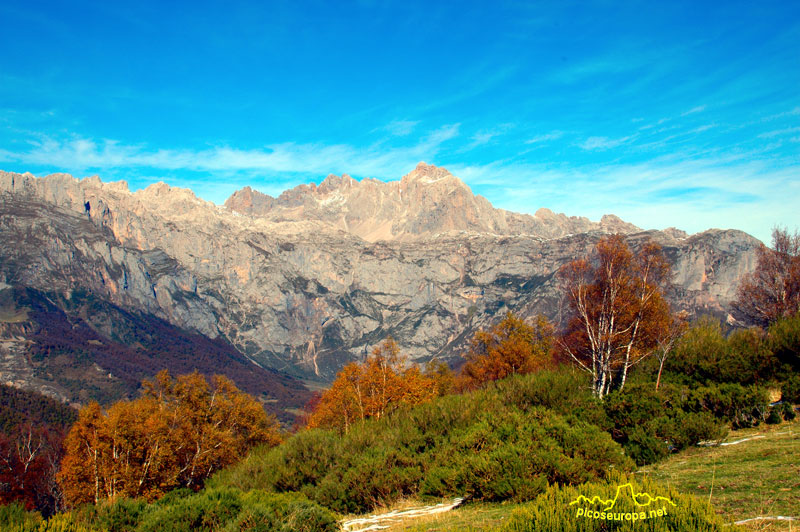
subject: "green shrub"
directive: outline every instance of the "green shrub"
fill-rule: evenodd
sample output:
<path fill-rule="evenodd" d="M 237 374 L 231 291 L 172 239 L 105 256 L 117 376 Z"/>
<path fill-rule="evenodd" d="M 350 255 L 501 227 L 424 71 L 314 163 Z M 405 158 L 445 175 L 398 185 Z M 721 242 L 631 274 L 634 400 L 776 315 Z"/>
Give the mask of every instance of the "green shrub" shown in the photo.
<path fill-rule="evenodd" d="M 90 504 L 83 505 L 72 513 L 72 519 L 77 523 L 89 526 L 90 525 L 108 532 L 131 532 L 135 531 L 142 517 L 149 509 L 146 501 L 124 498 L 113 501 L 106 501 L 98 505 Z"/>
<path fill-rule="evenodd" d="M 704 383 L 717 380 L 719 363 L 725 356 L 727 346 L 719 321 L 710 317 L 702 317 L 678 339 L 664 366 L 664 372 L 680 375 L 685 382 L 696 382 Z"/>
<path fill-rule="evenodd" d="M 12 532 L 105 532 L 105 529 L 93 527 L 87 524 L 79 517 L 74 514 L 68 513 L 53 515 L 47 521 L 35 518 L 21 521 L 11 524 L 0 522 L 0 530 Z"/>
<path fill-rule="evenodd" d="M 242 498 L 244 505 L 243 509 L 234 520 L 230 521 L 224 530 L 228 532 L 332 532 L 340 530 L 336 516 L 298 493 L 272 494 L 261 491 L 254 491 L 244 494 Z"/>
<path fill-rule="evenodd" d="M 791 421 L 795 419 L 797 415 L 794 406 L 790 403 L 784 402 L 781 406 L 781 412 L 783 419 L 787 421 Z"/>
<path fill-rule="evenodd" d="M 774 352 L 773 343 L 761 329 L 756 328 L 735 330 L 726 336 L 719 321 L 711 317 L 703 317 L 694 324 L 676 343 L 664 366 L 666 380 L 675 380 L 687 384 L 735 383 L 745 385 L 764 383 L 775 378 L 779 365 L 779 361 Z"/>
<path fill-rule="evenodd" d="M 726 425 L 706 412 L 694 413 L 676 409 L 660 429 L 659 433 L 664 434 L 672 446 L 672 450 L 681 450 L 697 444 L 702 441 L 721 441 L 727 436 L 728 430 Z"/>
<path fill-rule="evenodd" d="M 774 425 L 776 424 L 780 424 L 783 420 L 781 409 L 780 407 L 774 407 L 770 409 L 769 414 L 766 419 L 766 423 Z"/>
<path fill-rule="evenodd" d="M 140 532 L 153 531 L 177 532 L 190 531 L 236 531 L 240 530 L 272 532 L 331 532 L 338 529 L 337 519 L 332 513 L 298 493 L 275 494 L 257 490 L 244 493 L 238 489 L 226 488 L 215 488 L 188 495 L 184 492 L 150 506 L 150 511 L 144 515 L 136 530 Z"/>
<path fill-rule="evenodd" d="M 617 391 L 606 396 L 604 403 L 605 411 L 612 425 L 610 431 L 615 440 L 624 444 L 627 440 L 627 434 L 637 427 L 642 428 L 650 425 L 653 420 L 662 416 L 672 407 L 667 404 L 667 395 L 663 392 L 656 391 L 650 383 L 642 383 L 626 387 L 623 391 Z"/>
<path fill-rule="evenodd" d="M 173 503 L 160 505 L 151 512 L 144 516 L 138 528 L 142 532 L 177 532 L 200 531 L 214 531 L 219 530 L 238 515 L 242 507 L 241 494 L 238 490 L 227 488 L 208 489 L 181 499 L 176 499 Z"/>
<path fill-rule="evenodd" d="M 454 471 L 449 492 L 422 493 L 439 496 L 459 494 L 482 500 L 528 500 L 536 495 L 549 483 L 580 483 L 590 479 L 603 477 L 609 467 L 629 467 L 618 446 L 614 444 L 609 436 L 597 427 L 573 418 L 566 418 L 539 407 L 525 413 L 515 410 L 485 413 L 465 429 L 454 433 L 448 446 L 433 454 L 433 463 L 453 464 Z"/>
<path fill-rule="evenodd" d="M 633 466 L 620 447 L 601 429 L 572 415 L 562 416 L 538 405 L 551 404 L 568 411 L 573 405 L 592 418 L 604 418 L 605 414 L 593 398 L 585 395 L 570 400 L 570 392 L 575 392 L 574 377 L 553 372 L 538 381 L 532 376 L 511 379 L 470 394 L 446 396 L 428 403 L 401 409 L 389 417 L 355 426 L 345 435 L 317 429 L 299 432 L 278 448 L 256 452 L 240 464 L 215 476 L 208 485 L 275 491 L 299 491 L 318 503 L 339 512 L 362 512 L 407 496 L 469 496 L 485 500 L 527 500 L 539 493 L 549 482 L 574 483 L 603 477 L 609 468 L 628 469 Z M 559 405 L 553 388 L 559 388 L 569 406 Z"/>
<path fill-rule="evenodd" d="M 723 531 L 724 525 L 708 503 L 696 497 L 680 494 L 673 489 L 667 489 L 646 479 L 632 482 L 632 490 L 645 493 L 655 497 L 666 497 L 672 502 L 656 499 L 651 506 L 637 506 L 628 488 L 621 488 L 631 480 L 621 476 L 615 476 L 613 482 L 589 483 L 578 486 L 551 486 L 535 500 L 514 511 L 506 524 L 500 529 L 504 532 L 583 532 L 608 531 L 631 532 L 682 532 L 686 531 L 709 532 Z M 602 504 L 591 504 L 590 500 L 596 496 L 605 500 L 613 500 L 619 491 L 619 495 L 609 513 L 621 515 L 645 512 L 645 520 L 601 520 L 578 515 L 580 511 L 596 510 L 602 512 L 606 506 Z M 666 507 L 666 515 L 660 516 L 655 515 L 650 516 L 649 511 Z M 643 495 L 639 497 L 642 501 L 647 499 Z"/>
<path fill-rule="evenodd" d="M 37 512 L 27 511 L 20 503 L 15 502 L 7 505 L 0 505 L 0 530 L 8 530 L 15 529 L 23 530 L 34 529 L 38 524 L 42 522 L 42 516 Z"/>
<path fill-rule="evenodd" d="M 783 401 L 796 404 L 800 402 L 800 375 L 792 375 L 781 383 L 781 393 Z"/>
<path fill-rule="evenodd" d="M 630 432 L 626 434 L 626 440 L 624 447 L 626 454 L 639 466 L 656 462 L 662 459 L 668 455 L 670 450 L 667 442 L 663 439 L 655 435 L 654 431 L 644 427 L 634 427 Z"/>
<path fill-rule="evenodd" d="M 630 385 L 623 390 L 607 395 L 604 406 L 611 425 L 610 432 L 616 441 L 623 445 L 627 454 L 639 465 L 643 465 L 655 462 L 663 458 L 671 451 L 680 450 L 705 440 L 720 440 L 728 433 L 724 420 L 715 418 L 712 414 L 702 409 L 698 398 L 692 399 L 688 389 L 673 385 L 666 384 L 656 391 L 652 382 L 645 381 Z M 731 385 L 736 389 L 743 389 L 738 385 Z"/>
<path fill-rule="evenodd" d="M 566 367 L 562 367 L 556 370 L 545 371 L 496 382 L 487 390 L 493 402 L 516 406 L 523 411 L 533 407 L 545 407 L 565 416 L 572 416 L 605 429 L 609 428 L 611 424 L 606 415 L 602 402 L 592 393 L 586 373 Z"/>
<path fill-rule="evenodd" d="M 691 392 L 687 400 L 687 410 L 698 412 L 705 411 L 717 418 L 730 422 L 733 428 L 744 428 L 756 426 L 767 418 L 769 406 L 769 398 L 767 390 L 753 386 L 746 387 L 736 384 L 727 383 L 697 388 Z"/>
<path fill-rule="evenodd" d="M 770 347 L 775 356 L 780 367 L 781 377 L 785 378 L 800 373 L 800 313 L 796 313 L 793 317 L 780 319 L 771 325 L 768 332 Z"/>

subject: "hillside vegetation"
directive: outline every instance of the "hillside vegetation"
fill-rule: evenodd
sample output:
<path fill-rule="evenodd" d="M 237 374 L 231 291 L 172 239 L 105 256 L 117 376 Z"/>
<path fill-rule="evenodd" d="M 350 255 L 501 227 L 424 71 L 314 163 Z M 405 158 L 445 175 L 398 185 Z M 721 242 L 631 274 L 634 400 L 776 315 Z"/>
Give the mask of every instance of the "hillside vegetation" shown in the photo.
<path fill-rule="evenodd" d="M 613 236 L 600 249 L 599 267 L 582 258 L 568 266 L 572 327 L 558 333 L 541 317 L 534 325 L 509 313 L 496 325 L 473 338 L 466 371 L 454 376 L 446 367 L 430 364 L 424 371 L 404 364 L 395 343 L 387 338 L 364 362 L 347 365 L 330 388 L 309 403 L 305 427 L 281 437 L 256 401 L 219 376 L 208 382 L 199 372 L 172 380 L 166 372 L 147 382 L 140 400 L 117 403 L 104 411 L 96 403 L 84 408 L 67 437 L 66 453 L 58 479 L 70 511 L 45 520 L 14 505 L 5 507 L 0 515 L 7 525 L 78 530 L 335 530 L 340 514 L 369 511 L 409 500 L 464 499 L 466 504 L 523 504 L 491 528 L 508 531 L 602 530 L 701 531 L 723 530 L 724 522 L 709 503 L 715 496 L 689 474 L 666 486 L 633 472 L 685 452 L 723 442 L 729 431 L 790 422 L 795 419 L 800 367 L 800 315 L 783 311 L 767 327 L 729 331 L 707 318 L 688 325 L 681 315 L 667 315 L 653 271 L 664 266 L 656 246 L 635 255 Z M 753 466 L 774 467 L 774 482 L 786 484 L 785 475 L 793 471 L 792 454 L 773 449 L 753 456 Z M 751 502 L 768 486 L 750 479 L 729 480 L 747 467 L 730 466 L 718 490 L 741 488 Z M 681 476 L 683 469 L 666 467 L 665 475 Z M 716 480 L 716 464 L 711 465 L 711 486 Z M 680 483 L 697 496 L 674 489 Z"/>

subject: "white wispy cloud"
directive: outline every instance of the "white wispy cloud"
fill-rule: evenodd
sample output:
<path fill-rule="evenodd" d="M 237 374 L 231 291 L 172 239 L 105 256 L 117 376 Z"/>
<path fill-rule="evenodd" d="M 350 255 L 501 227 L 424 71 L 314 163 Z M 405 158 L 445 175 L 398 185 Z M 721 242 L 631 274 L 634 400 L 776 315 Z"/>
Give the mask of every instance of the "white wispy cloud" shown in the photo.
<path fill-rule="evenodd" d="M 687 133 L 692 134 L 700 133 L 711 129 L 717 127 L 717 124 L 704 124 L 706 125 L 699 126 L 688 131 Z"/>
<path fill-rule="evenodd" d="M 360 148 L 344 144 L 314 144 L 282 143 L 270 145 L 262 149 L 247 150 L 223 146 L 199 150 L 175 149 L 150 149 L 142 145 L 126 145 L 113 140 L 97 141 L 85 138 L 30 140 L 29 149 L 22 151 L 0 150 L 0 161 L 14 162 L 32 166 L 52 167 L 65 171 L 78 172 L 93 169 L 132 168 L 148 168 L 164 170 L 183 170 L 216 173 L 244 172 L 326 174 L 330 172 L 349 172 L 357 175 L 381 177 L 397 176 L 399 172 L 407 171 L 422 159 L 432 160 L 446 142 L 458 136 L 460 124 L 450 124 L 434 130 L 413 145 L 389 148 L 376 145 Z"/>
<path fill-rule="evenodd" d="M 800 132 L 800 127 L 789 127 L 786 128 L 765 132 L 758 135 L 759 138 L 771 138 L 781 136 L 789 135 Z"/>
<path fill-rule="evenodd" d="M 699 105 L 688 110 L 681 114 L 682 117 L 698 113 L 703 111 L 708 107 L 705 105 Z"/>
<path fill-rule="evenodd" d="M 547 207 L 557 212 L 599 219 L 603 214 L 612 213 L 645 229 L 659 229 L 676 226 L 691 233 L 714 227 L 740 229 L 766 241 L 774 224 L 796 225 L 795 205 L 800 201 L 800 168 L 773 164 L 767 159 L 753 159 L 752 153 L 740 157 L 726 156 L 682 159 L 680 155 L 658 158 L 641 163 L 583 167 L 497 163 L 485 165 L 454 166 L 449 169 L 463 178 L 496 206 L 514 211 L 533 213 L 540 207 Z"/>
<path fill-rule="evenodd" d="M 770 121 L 778 119 L 796 116 L 800 116 L 800 107 L 795 107 L 793 109 L 764 117 L 761 121 Z"/>
<path fill-rule="evenodd" d="M 623 55 L 618 52 L 592 58 L 575 63 L 559 69 L 552 74 L 551 79 L 557 83 L 570 84 L 582 81 L 590 77 L 615 75 L 632 71 L 647 65 L 647 59 L 640 55 L 627 54 Z"/>
<path fill-rule="evenodd" d="M 419 123 L 419 121 L 409 120 L 394 120 L 382 128 L 394 136 L 406 136 L 411 134 Z"/>
<path fill-rule="evenodd" d="M 537 135 L 525 141 L 525 144 L 536 144 L 559 139 L 564 136 L 564 132 L 556 130 L 549 133 Z"/>
<path fill-rule="evenodd" d="M 636 137 L 633 135 L 617 138 L 611 138 L 600 136 L 593 136 L 588 138 L 583 142 L 578 145 L 583 149 L 589 151 L 606 150 L 618 147 L 630 141 Z"/>
<path fill-rule="evenodd" d="M 485 145 L 489 143 L 497 137 L 505 134 L 515 126 L 509 123 L 505 124 L 501 124 L 492 128 L 479 130 L 471 136 L 471 142 L 461 149 L 460 152 L 468 151 L 479 146 Z"/>

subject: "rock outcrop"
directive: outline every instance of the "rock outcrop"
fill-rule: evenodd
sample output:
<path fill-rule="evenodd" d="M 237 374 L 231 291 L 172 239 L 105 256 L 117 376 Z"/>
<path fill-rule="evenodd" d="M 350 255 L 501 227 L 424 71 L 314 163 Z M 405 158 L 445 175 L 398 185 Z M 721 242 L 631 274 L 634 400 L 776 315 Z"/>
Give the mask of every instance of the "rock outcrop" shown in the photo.
<path fill-rule="evenodd" d="M 399 181 L 383 182 L 372 179 L 357 181 L 346 174 L 342 176 L 329 175 L 320 185 L 301 185 L 285 192 L 276 199 L 247 187 L 234 193 L 224 204 L 230 210 L 276 222 L 312 220 L 319 221 L 370 242 L 399 240 L 408 241 L 426 239 L 439 234 L 457 231 L 498 235 L 522 235 L 550 238 L 591 231 L 630 233 L 640 229 L 612 215 L 605 215 L 598 224 L 582 217 L 569 217 L 541 208 L 532 216 L 494 208 L 485 197 L 473 194 L 468 186 L 445 169 L 422 163 Z"/>
<path fill-rule="evenodd" d="M 80 180 L 61 174 L 44 177 L 0 172 L 0 281 L 63 296 L 80 289 L 119 307 L 150 315 L 183 329 L 227 341 L 256 364 L 319 380 L 330 380 L 344 363 L 362 357 L 389 334 L 414 361 L 455 357 L 473 332 L 509 309 L 527 316 L 540 312 L 559 319 L 560 296 L 555 273 L 563 263 L 589 252 L 606 233 L 623 232 L 634 247 L 650 237 L 659 242 L 674 265 L 674 286 L 669 297 L 676 308 L 726 316 L 739 276 L 754 269 L 757 240 L 738 230 L 712 230 L 689 236 L 677 230 L 643 231 L 609 214 L 598 223 L 541 210 L 531 216 L 496 209 L 444 169 L 422 164 L 398 182 L 330 176 L 319 185 L 302 185 L 273 198 L 247 188 L 235 193 L 223 208 L 199 199 L 190 191 L 159 183 L 132 194 L 124 183 L 102 183 L 97 177 Z"/>

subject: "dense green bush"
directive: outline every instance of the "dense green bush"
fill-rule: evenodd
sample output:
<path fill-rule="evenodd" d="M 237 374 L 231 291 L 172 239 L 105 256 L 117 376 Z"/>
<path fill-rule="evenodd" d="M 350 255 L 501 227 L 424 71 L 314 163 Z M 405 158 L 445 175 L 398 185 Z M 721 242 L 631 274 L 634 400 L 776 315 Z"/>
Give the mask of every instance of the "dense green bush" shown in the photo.
<path fill-rule="evenodd" d="M 756 328 L 735 330 L 726 336 L 720 322 L 710 317 L 704 317 L 699 320 L 679 339 L 666 361 L 664 368 L 664 380 L 676 380 L 684 384 L 735 383 L 746 385 L 761 383 L 774 379 L 778 366 L 778 362 L 772 348 L 772 343 L 762 330 Z"/>
<path fill-rule="evenodd" d="M 781 383 L 781 390 L 782 400 L 788 402 L 797 404 L 800 403 L 800 375 L 792 375 Z"/>
<path fill-rule="evenodd" d="M 726 425 L 706 412 L 688 412 L 681 410 L 675 410 L 672 415 L 661 419 L 664 424 L 656 430 L 664 436 L 669 443 L 672 450 L 682 450 L 703 441 L 721 441 L 727 436 L 728 430 Z"/>
<path fill-rule="evenodd" d="M 611 424 L 610 432 L 616 441 L 623 445 L 627 454 L 639 465 L 652 463 L 663 458 L 671 451 L 677 451 L 706 440 L 721 440 L 727 433 L 725 423 L 700 408 L 700 405 L 688 400 L 689 395 L 688 388 L 672 385 L 664 385 L 657 392 L 652 383 L 644 381 L 627 386 L 623 391 L 617 391 L 607 396 L 604 405 L 607 416 Z"/>
<path fill-rule="evenodd" d="M 779 377 L 783 380 L 800 374 L 800 313 L 796 313 L 794 316 L 781 319 L 772 324 L 768 330 L 770 347 L 779 365 Z"/>
<path fill-rule="evenodd" d="M 781 406 L 781 414 L 784 420 L 790 421 L 794 420 L 797 416 L 794 406 L 790 403 L 783 403 Z"/>
<path fill-rule="evenodd" d="M 85 523 L 83 519 L 71 513 L 57 514 L 44 521 L 38 512 L 27 512 L 19 505 L 15 503 L 7 506 L 0 506 L 0 530 L 7 532 L 108 532 L 105 528 L 91 526 Z"/>
<path fill-rule="evenodd" d="M 711 385 L 694 389 L 689 392 L 686 402 L 686 409 L 696 412 L 706 412 L 717 418 L 729 422 L 734 429 L 756 426 L 767 418 L 769 407 L 769 395 L 765 389 L 754 386 L 743 386 L 731 383 L 711 384 Z"/>
<path fill-rule="evenodd" d="M 23 530 L 33 530 L 42 520 L 41 515 L 37 512 L 32 512 L 28 511 L 18 502 L 5 505 L 0 505 L 0 530 L 10 530 L 14 529 Z"/>
<path fill-rule="evenodd" d="M 87 525 L 90 524 L 96 528 L 110 532 L 126 532 L 135 530 L 141 518 L 149 508 L 145 501 L 125 498 L 121 498 L 112 502 L 106 501 L 98 505 L 86 504 L 73 511 L 73 517 L 76 521 Z"/>
<path fill-rule="evenodd" d="M 192 492 L 188 490 L 177 490 L 155 503 L 149 504 L 139 500 L 122 499 L 99 505 L 86 505 L 71 513 L 58 514 L 43 522 L 38 514 L 27 512 L 18 507 L 0 507 L 0 530 L 19 532 L 161 532 L 220 531 L 232 532 L 242 530 L 257 532 L 332 532 L 340 530 L 334 514 L 298 493 L 277 494 L 260 491 L 241 492 L 235 489 L 223 488 Z"/>
<path fill-rule="evenodd" d="M 628 483 L 631 479 L 616 475 L 610 482 L 590 483 L 578 486 L 551 486 L 535 500 L 514 511 L 508 522 L 501 528 L 503 532 L 597 532 L 601 531 L 638 532 L 642 531 L 653 532 L 713 532 L 725 530 L 723 523 L 708 503 L 696 497 L 680 494 L 673 489 L 667 489 L 646 479 L 633 482 L 632 489 L 636 492 L 645 492 L 654 497 L 667 497 L 674 505 L 659 499 L 649 506 L 637 506 L 630 491 L 622 488 L 610 513 L 620 514 L 645 512 L 646 519 L 628 520 L 606 520 L 584 517 L 588 510 L 603 511 L 606 506 L 602 504 L 591 504 L 589 500 L 596 496 L 606 500 L 614 499 L 619 487 Z M 666 507 L 666 515 L 650 517 L 649 511 Z M 578 504 L 569 504 L 577 500 Z"/>
<path fill-rule="evenodd" d="M 155 510 L 146 515 L 136 530 L 140 532 L 158 531 L 171 532 L 210 531 L 231 531 L 246 530 L 256 532 L 332 532 L 338 529 L 338 523 L 334 515 L 299 494 L 272 494 L 259 491 L 244 492 L 228 488 L 206 489 L 187 497 L 177 499 L 167 504 L 158 504 Z"/>
<path fill-rule="evenodd" d="M 203 491 L 175 501 L 171 504 L 158 505 L 155 509 L 144 516 L 137 530 L 144 532 L 179 532 L 195 530 L 202 531 L 206 530 L 213 531 L 219 530 L 226 524 L 237 517 L 242 507 L 241 493 L 237 490 L 229 489 L 212 489 Z"/>
<path fill-rule="evenodd" d="M 338 522 L 330 512 L 297 494 L 269 494 L 262 492 L 249 492 L 243 496 L 244 507 L 235 520 L 230 521 L 223 531 L 230 532 L 332 532 L 339 530 Z"/>
<path fill-rule="evenodd" d="M 766 423 L 774 425 L 775 424 L 780 424 L 783 420 L 782 413 L 780 408 L 771 408 L 768 415 L 766 419 Z"/>
<path fill-rule="evenodd" d="M 610 428 L 611 424 L 605 412 L 602 402 L 592 392 L 587 373 L 563 366 L 557 370 L 544 371 L 537 373 L 499 381 L 493 384 L 487 392 L 502 404 L 513 405 L 523 410 L 533 407 L 545 407 L 565 416 L 572 416 L 605 429 Z"/>
<path fill-rule="evenodd" d="M 278 448 L 255 452 L 239 465 L 222 472 L 211 480 L 211 486 L 230 486 L 245 490 L 257 488 L 273 491 L 299 491 L 321 504 L 340 512 L 363 511 L 405 496 L 468 496 L 484 500 L 527 500 L 541 492 L 549 482 L 575 483 L 603 477 L 610 468 L 627 470 L 631 465 L 619 446 L 601 429 L 573 415 L 563 416 L 541 406 L 553 406 L 565 412 L 575 409 L 585 418 L 606 419 L 601 406 L 589 395 L 580 395 L 572 374 L 553 372 L 538 380 L 533 376 L 518 377 L 469 394 L 449 396 L 399 411 L 387 418 L 368 421 L 342 436 L 329 431 L 309 430 L 298 433 Z M 562 394 L 564 404 L 558 404 L 558 394 Z"/>

